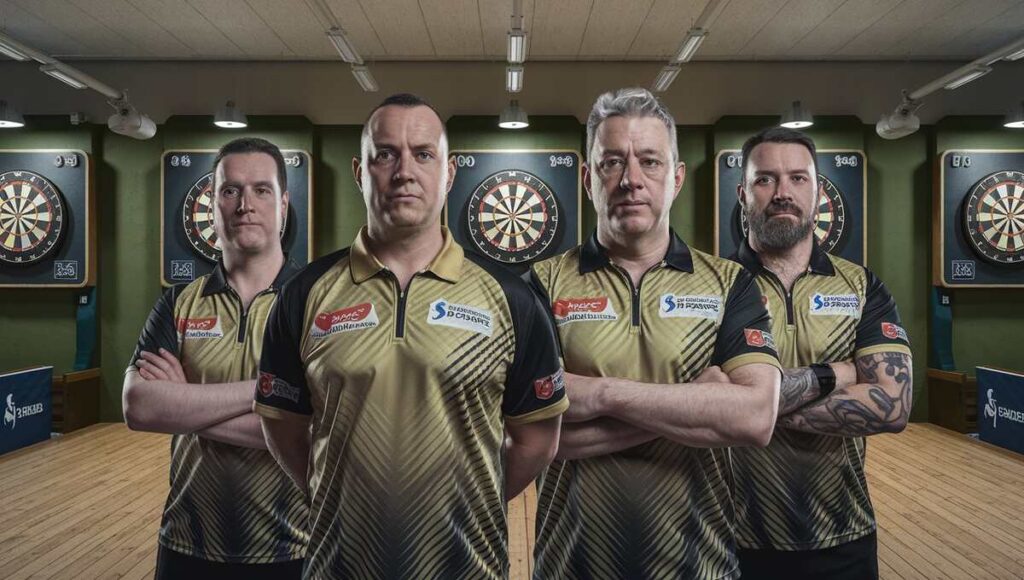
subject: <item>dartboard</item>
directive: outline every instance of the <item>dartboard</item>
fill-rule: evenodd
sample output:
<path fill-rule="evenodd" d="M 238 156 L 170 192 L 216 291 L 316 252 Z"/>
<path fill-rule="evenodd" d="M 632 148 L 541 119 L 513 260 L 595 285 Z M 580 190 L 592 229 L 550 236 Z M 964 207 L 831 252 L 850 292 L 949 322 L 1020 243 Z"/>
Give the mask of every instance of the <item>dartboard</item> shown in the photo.
<path fill-rule="evenodd" d="M 521 263 L 538 258 L 555 238 L 559 225 L 558 205 L 550 188 L 539 178 L 531 173 L 519 170 L 503 170 L 484 179 L 473 192 L 468 201 L 467 216 L 470 238 L 479 250 L 493 259 L 510 264 Z"/>
<path fill-rule="evenodd" d="M 989 174 L 974 186 L 964 200 L 963 222 L 968 239 L 976 252 L 989 261 L 1001 264 L 1024 263 L 1024 172 L 1005 170 Z"/>
<path fill-rule="evenodd" d="M 818 197 L 817 212 L 817 217 L 814 227 L 814 233 L 821 248 L 826 252 L 831 252 L 839 243 L 842 239 L 845 223 L 845 208 L 842 195 L 838 188 L 825 176 L 818 174 L 822 187 Z M 743 212 L 739 210 L 740 221 L 743 237 L 746 238 L 748 233 L 748 226 L 746 218 Z"/>
<path fill-rule="evenodd" d="M 0 174 L 0 261 L 13 264 L 30 264 L 39 262 L 58 249 L 64 230 L 65 203 L 59 191 L 54 184 L 39 174 L 27 171 L 9 171 Z"/>
<path fill-rule="evenodd" d="M 215 263 L 220 257 L 221 252 L 217 245 L 217 235 L 214 229 L 214 211 L 212 189 L 213 172 L 206 174 L 194 183 L 186 195 L 182 209 L 183 223 L 186 238 L 192 247 L 203 257 Z"/>

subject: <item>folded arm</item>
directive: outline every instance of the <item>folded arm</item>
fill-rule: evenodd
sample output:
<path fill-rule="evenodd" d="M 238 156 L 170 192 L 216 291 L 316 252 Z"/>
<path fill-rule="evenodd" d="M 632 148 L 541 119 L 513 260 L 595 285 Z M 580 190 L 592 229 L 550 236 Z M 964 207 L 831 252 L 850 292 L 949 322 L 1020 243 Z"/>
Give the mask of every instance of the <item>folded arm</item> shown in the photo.
<path fill-rule="evenodd" d="M 519 495 L 541 472 L 555 458 L 559 442 L 559 431 L 561 423 L 561 415 L 530 423 L 520 424 L 506 422 L 506 440 L 505 444 L 506 462 L 505 488 L 507 501 Z"/>

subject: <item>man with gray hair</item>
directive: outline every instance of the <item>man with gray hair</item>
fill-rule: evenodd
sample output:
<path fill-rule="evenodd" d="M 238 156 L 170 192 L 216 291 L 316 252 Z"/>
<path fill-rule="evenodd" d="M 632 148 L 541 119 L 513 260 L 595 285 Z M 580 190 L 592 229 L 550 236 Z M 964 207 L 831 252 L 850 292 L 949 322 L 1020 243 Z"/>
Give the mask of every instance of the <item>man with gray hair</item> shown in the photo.
<path fill-rule="evenodd" d="M 535 578 L 733 578 L 737 576 L 727 452 L 721 448 L 734 445 L 766 445 L 771 435 L 778 401 L 780 373 L 766 310 L 754 279 L 737 264 L 690 249 L 669 227 L 669 210 L 683 183 L 686 168 L 678 158 L 674 119 L 652 94 L 642 89 L 624 89 L 599 96 L 587 123 L 588 162 L 584 171 L 585 188 L 597 212 L 597 230 L 582 246 L 533 266 L 532 281 L 549 298 L 562 346 L 570 407 L 565 415 L 558 456 L 539 481 Z"/>
<path fill-rule="evenodd" d="M 423 99 L 405 94 L 389 97 L 371 113 L 364 130 L 360 159 L 353 159 L 353 169 L 367 205 L 367 223 L 350 247 L 313 261 L 285 289 L 267 324 L 255 403 L 271 452 L 311 499 L 310 539 L 305 572 L 306 578 L 505 578 L 509 570 L 505 500 L 519 494 L 551 460 L 556 450 L 561 415 L 567 406 L 555 335 L 545 306 L 521 279 L 482 259 L 465 254 L 440 223 L 440 214 L 455 171 L 440 117 Z"/>

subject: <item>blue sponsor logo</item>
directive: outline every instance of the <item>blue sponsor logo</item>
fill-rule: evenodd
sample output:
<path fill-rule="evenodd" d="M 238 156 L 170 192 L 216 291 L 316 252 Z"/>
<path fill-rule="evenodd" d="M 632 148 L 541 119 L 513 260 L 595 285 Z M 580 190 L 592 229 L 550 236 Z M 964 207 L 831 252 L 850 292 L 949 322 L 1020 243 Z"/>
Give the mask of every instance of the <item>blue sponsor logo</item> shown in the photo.
<path fill-rule="evenodd" d="M 676 309 L 676 305 L 675 300 L 673 295 L 665 295 L 663 299 L 665 308 L 664 312 L 671 312 Z"/>
<path fill-rule="evenodd" d="M 447 313 L 446 311 L 447 305 L 445 301 L 439 301 L 434 304 L 434 314 L 431 318 L 431 320 L 439 320 L 445 317 Z"/>

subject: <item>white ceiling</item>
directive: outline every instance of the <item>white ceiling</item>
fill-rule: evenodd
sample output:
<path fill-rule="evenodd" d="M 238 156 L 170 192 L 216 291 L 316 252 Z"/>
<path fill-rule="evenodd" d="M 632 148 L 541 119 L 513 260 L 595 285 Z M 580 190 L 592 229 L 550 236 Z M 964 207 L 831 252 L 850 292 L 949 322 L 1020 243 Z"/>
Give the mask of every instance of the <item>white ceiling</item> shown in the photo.
<path fill-rule="evenodd" d="M 338 57 L 323 33 L 333 18 L 342 25 L 367 61 L 438 60 L 503 60 L 513 0 L 0 0 L 0 30 L 39 50 L 63 59 L 194 60 L 332 60 Z M 1015 40 L 1024 34 L 1024 0 L 731 0 L 710 27 L 710 33 L 696 60 L 970 60 Z M 523 0 L 524 24 L 530 39 L 529 60 L 629 60 L 664 61 L 672 55 L 708 0 Z"/>

